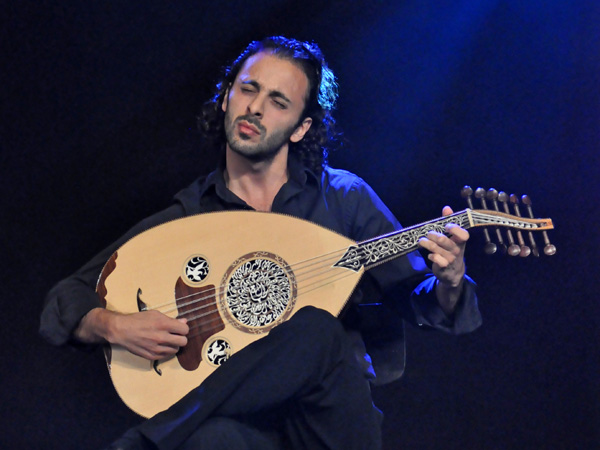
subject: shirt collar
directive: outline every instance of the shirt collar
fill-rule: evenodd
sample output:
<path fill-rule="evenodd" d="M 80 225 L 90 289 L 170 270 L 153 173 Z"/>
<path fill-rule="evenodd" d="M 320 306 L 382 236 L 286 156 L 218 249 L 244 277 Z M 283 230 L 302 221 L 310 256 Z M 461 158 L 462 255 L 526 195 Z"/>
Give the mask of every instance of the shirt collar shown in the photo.
<path fill-rule="evenodd" d="M 301 187 L 304 188 L 307 182 L 312 182 L 316 184 L 319 188 L 321 187 L 320 178 L 314 171 L 309 168 L 303 163 L 300 160 L 295 154 L 291 154 L 288 158 L 288 165 L 289 181 L 295 182 L 297 184 Z"/>
<path fill-rule="evenodd" d="M 307 183 L 314 183 L 321 191 L 321 178 L 312 170 L 304 165 L 295 154 L 291 154 L 288 159 L 288 168 L 289 178 L 288 183 L 291 182 L 301 188 L 305 187 Z M 226 185 L 224 176 L 225 166 L 225 161 L 223 157 L 216 169 L 207 176 L 200 188 L 199 194 L 201 198 L 206 195 L 210 188 L 214 188 L 217 193 L 222 197 L 230 197 L 227 193 L 231 194 Z"/>

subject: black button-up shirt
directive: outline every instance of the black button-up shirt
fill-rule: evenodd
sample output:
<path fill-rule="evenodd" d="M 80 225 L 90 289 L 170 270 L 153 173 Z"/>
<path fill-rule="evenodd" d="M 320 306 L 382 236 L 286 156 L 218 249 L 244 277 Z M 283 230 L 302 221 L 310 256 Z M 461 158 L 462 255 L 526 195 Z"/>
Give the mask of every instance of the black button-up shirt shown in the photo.
<path fill-rule="evenodd" d="M 356 347 L 366 371 L 372 375 L 371 359 L 365 350 L 364 341 L 377 371 L 377 382 L 389 382 L 402 374 L 404 366 L 404 319 L 420 327 L 435 328 L 455 334 L 470 332 L 482 324 L 472 283 L 469 278 L 454 316 L 448 318 L 438 305 L 433 288 L 435 281 L 422 258 L 416 252 L 368 270 L 353 295 L 350 308 L 342 319 Z M 346 236 L 355 241 L 361 241 L 397 230 L 400 224 L 371 188 L 359 177 L 349 172 L 326 167 L 321 174 L 314 173 L 292 157 L 288 166 L 289 179 L 282 187 L 273 201 L 272 212 L 290 215 L 310 221 Z M 221 167 L 205 177 L 200 178 L 176 195 L 174 205 L 140 222 L 121 238 L 96 256 L 72 276 L 60 282 L 49 292 L 41 318 L 40 333 L 55 346 L 73 342 L 72 333 L 83 316 L 92 309 L 101 306 L 94 287 L 106 261 L 123 243 L 146 229 L 168 221 L 194 214 L 252 208 L 228 189 Z"/>

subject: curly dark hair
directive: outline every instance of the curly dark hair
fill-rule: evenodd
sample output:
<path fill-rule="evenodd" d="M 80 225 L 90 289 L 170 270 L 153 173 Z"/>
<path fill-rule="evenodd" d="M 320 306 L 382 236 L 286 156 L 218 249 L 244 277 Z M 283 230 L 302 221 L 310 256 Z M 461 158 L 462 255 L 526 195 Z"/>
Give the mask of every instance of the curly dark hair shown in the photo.
<path fill-rule="evenodd" d="M 224 113 L 221 106 L 227 91 L 234 81 L 246 60 L 253 55 L 265 50 L 279 58 L 288 60 L 300 67 L 307 77 L 309 84 L 309 91 L 304 110 L 298 123 L 299 126 L 306 117 L 312 118 L 312 125 L 300 142 L 289 144 L 290 153 L 297 154 L 307 167 L 319 173 L 327 162 L 328 153 L 341 146 L 341 133 L 337 131 L 332 113 L 338 96 L 335 76 L 328 66 L 317 44 L 300 41 L 279 36 L 274 36 L 258 41 L 251 42 L 248 46 L 229 67 L 225 68 L 223 76 L 216 86 L 216 91 L 212 98 L 203 105 L 198 120 L 199 129 L 208 141 L 224 149 L 226 141 L 224 126 Z"/>

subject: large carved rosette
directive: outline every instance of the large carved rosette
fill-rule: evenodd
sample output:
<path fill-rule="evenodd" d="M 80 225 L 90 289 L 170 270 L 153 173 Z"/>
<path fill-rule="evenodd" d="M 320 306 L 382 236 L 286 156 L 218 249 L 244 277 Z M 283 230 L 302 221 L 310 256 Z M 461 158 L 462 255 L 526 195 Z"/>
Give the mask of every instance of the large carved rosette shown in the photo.
<path fill-rule="evenodd" d="M 265 252 L 255 252 L 243 256 L 233 263 L 223 278 L 219 300 L 221 308 L 231 323 L 238 328 L 251 333 L 263 333 L 268 331 L 276 325 L 285 320 L 293 308 L 296 296 L 297 287 L 295 278 L 288 265 L 284 260 L 276 255 Z"/>

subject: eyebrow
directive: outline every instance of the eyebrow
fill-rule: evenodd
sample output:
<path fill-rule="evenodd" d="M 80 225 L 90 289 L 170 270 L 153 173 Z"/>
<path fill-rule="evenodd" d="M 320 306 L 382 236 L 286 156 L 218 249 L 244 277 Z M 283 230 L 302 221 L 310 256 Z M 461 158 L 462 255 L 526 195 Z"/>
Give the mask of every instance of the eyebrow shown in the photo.
<path fill-rule="evenodd" d="M 279 98 L 285 101 L 286 102 L 291 104 L 292 102 L 287 96 L 280 91 L 278 90 L 272 90 L 270 91 L 269 92 L 269 96 L 273 98 L 274 97 Z M 250 85 L 259 90 L 261 89 L 261 86 L 257 81 L 253 80 L 248 80 L 246 81 L 241 81 L 239 82 L 243 85 Z"/>

